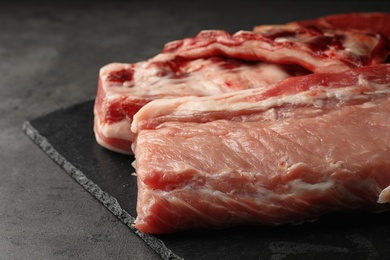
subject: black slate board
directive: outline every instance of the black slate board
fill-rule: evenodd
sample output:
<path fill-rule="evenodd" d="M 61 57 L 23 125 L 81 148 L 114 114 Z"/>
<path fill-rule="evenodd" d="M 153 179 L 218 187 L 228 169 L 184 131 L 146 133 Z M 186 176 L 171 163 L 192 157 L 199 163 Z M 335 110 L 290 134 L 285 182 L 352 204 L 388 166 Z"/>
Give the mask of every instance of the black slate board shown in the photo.
<path fill-rule="evenodd" d="M 155 236 L 144 234 L 135 229 L 131 225 L 136 215 L 135 209 L 137 192 L 136 177 L 131 174 L 135 171 L 131 165 L 133 157 L 111 152 L 99 146 L 95 141 L 93 130 L 93 100 L 59 110 L 24 123 L 23 130 L 40 148 L 72 177 L 139 236 L 164 259 L 318 259 L 388 259 L 390 252 L 390 212 L 375 214 L 369 214 L 362 212 L 331 214 L 322 217 L 316 222 L 293 226 L 289 225 L 277 227 L 238 227 L 222 230 L 201 230 L 167 235 Z"/>

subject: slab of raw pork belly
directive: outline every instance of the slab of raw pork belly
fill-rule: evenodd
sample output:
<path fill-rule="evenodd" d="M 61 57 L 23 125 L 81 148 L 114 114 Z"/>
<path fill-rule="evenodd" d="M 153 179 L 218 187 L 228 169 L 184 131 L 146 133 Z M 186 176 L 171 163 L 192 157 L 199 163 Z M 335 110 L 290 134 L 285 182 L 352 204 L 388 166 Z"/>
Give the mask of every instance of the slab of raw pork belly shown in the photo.
<path fill-rule="evenodd" d="M 242 224 L 276 225 L 312 219 L 329 212 L 362 209 L 375 212 L 390 209 L 390 65 L 378 65 L 337 74 L 313 74 L 290 81 L 289 91 L 276 88 L 272 95 L 263 93 L 252 99 L 250 90 L 247 98 L 241 93 L 239 108 L 245 116 L 241 117 L 231 105 L 235 120 L 214 119 L 197 122 L 183 111 L 181 120 L 168 120 L 150 128 L 134 128 L 139 132 L 135 144 L 136 168 L 138 183 L 137 217 L 134 226 L 142 232 L 160 234 L 195 228 L 220 228 Z M 199 113 L 210 116 L 216 107 L 211 104 L 210 98 L 197 98 L 203 100 L 208 99 L 210 106 Z M 165 105 L 167 100 L 155 100 L 142 109 L 147 110 L 149 105 Z M 186 100 L 188 106 L 202 107 L 196 100 Z M 214 105 L 229 104 L 229 98 L 222 101 L 216 97 Z M 251 116 L 249 112 L 251 106 L 255 107 Z"/>
<path fill-rule="evenodd" d="M 389 51 L 389 40 L 380 33 L 349 30 L 336 30 L 311 26 L 301 26 L 297 24 L 291 24 L 286 26 L 268 26 L 264 29 L 256 32 L 250 31 L 240 31 L 234 34 L 219 30 L 209 30 L 200 32 L 197 36 L 167 43 L 163 51 L 165 53 L 174 53 L 180 57 L 191 58 L 221 56 L 249 60 L 263 60 L 280 64 L 297 64 L 313 72 L 338 72 L 362 66 L 383 63 L 387 58 Z"/>
<path fill-rule="evenodd" d="M 263 62 L 253 62 L 217 57 L 203 58 L 192 60 L 182 59 L 170 54 L 161 54 L 149 60 L 133 64 L 117 63 L 108 64 L 100 70 L 98 88 L 94 111 L 95 117 L 94 130 L 97 141 L 106 148 L 123 153 L 130 154 L 133 136 L 130 130 L 133 115 L 143 106 L 152 100 L 162 98 L 168 98 L 180 96 L 209 96 L 249 88 L 262 88 L 286 78 L 310 73 L 306 70 L 296 65 L 282 65 Z"/>

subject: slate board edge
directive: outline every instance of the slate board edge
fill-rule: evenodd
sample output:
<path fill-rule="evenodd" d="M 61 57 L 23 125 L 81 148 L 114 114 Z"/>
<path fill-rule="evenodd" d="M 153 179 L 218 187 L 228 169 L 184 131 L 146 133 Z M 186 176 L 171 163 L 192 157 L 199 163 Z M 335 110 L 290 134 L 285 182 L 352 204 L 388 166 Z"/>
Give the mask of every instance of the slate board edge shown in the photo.
<path fill-rule="evenodd" d="M 122 208 L 116 199 L 105 192 L 96 184 L 86 177 L 81 171 L 68 161 L 51 145 L 49 141 L 34 128 L 29 121 L 25 121 L 22 126 L 22 129 L 27 136 L 50 158 L 56 163 L 69 175 L 81 185 L 85 189 L 100 202 L 113 214 L 136 234 L 143 240 L 157 253 L 164 259 L 170 260 L 183 259 L 175 254 L 169 249 L 164 244 L 161 240 L 151 235 L 143 233 L 131 226 L 135 219 L 127 212 Z"/>

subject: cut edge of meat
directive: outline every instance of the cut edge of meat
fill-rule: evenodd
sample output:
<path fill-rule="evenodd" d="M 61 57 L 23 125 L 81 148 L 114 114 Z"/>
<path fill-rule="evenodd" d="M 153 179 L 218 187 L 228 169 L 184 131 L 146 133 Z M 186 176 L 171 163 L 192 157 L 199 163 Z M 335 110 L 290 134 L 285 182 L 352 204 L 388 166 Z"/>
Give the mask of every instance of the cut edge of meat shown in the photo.
<path fill-rule="evenodd" d="M 151 129 L 156 127 L 166 121 L 175 121 L 190 122 L 201 121 L 205 122 L 210 120 L 225 119 L 230 115 L 236 117 L 242 115 L 264 111 L 273 107 L 278 107 L 285 103 L 303 102 L 309 98 L 309 99 L 316 95 L 319 99 L 331 96 L 344 95 L 349 96 L 380 89 L 383 83 L 383 74 L 390 74 L 390 64 L 380 64 L 358 68 L 353 70 L 337 73 L 313 74 L 297 77 L 289 78 L 263 89 L 255 89 L 243 90 L 225 94 L 217 97 L 185 97 L 169 99 L 163 99 L 155 100 L 142 107 L 134 117 L 131 129 L 133 133 L 137 133 L 143 129 Z M 229 110 L 229 115 L 224 113 L 225 109 Z M 389 91 L 388 87 L 382 91 Z M 339 83 L 332 82 L 336 79 Z M 332 89 L 329 93 L 326 90 Z M 297 99 L 297 94 L 301 99 Z"/>
<path fill-rule="evenodd" d="M 127 121 L 128 120 L 123 120 L 119 122 L 111 124 L 103 123 L 99 122 L 100 118 L 95 116 L 93 130 L 94 130 L 95 138 L 98 144 L 105 148 L 115 152 L 132 155 L 133 154 L 132 150 L 132 146 L 134 135 L 130 130 L 131 126 L 131 122 Z M 124 136 L 123 133 L 128 133 Z"/>
<path fill-rule="evenodd" d="M 175 41 L 166 44 L 162 53 L 169 53 L 179 55 L 186 58 L 195 58 L 220 55 L 233 58 L 252 60 L 262 60 L 275 63 L 293 64 L 297 64 L 307 69 L 317 73 L 324 72 L 334 72 L 384 62 L 388 56 L 389 46 L 384 36 L 377 33 L 370 32 L 334 30 L 325 28 L 324 29 L 295 25 L 269 27 L 268 25 L 267 30 L 262 30 L 258 32 L 248 31 L 240 31 L 234 34 L 230 34 L 221 30 L 208 30 L 202 31 L 194 37 Z"/>
<path fill-rule="evenodd" d="M 155 99 L 173 98 L 179 96 L 205 96 L 216 95 L 227 92 L 233 92 L 240 89 L 251 88 L 261 88 L 275 82 L 294 76 L 306 74 L 310 72 L 296 65 L 286 65 L 274 64 L 261 61 L 257 62 L 251 62 L 220 57 L 213 57 L 205 59 L 188 60 L 176 59 L 172 54 L 160 54 L 150 60 L 133 64 L 121 63 L 110 63 L 100 69 L 97 94 L 94 107 L 95 122 L 94 129 L 98 143 L 110 150 L 127 154 L 131 154 L 129 143 L 133 140 L 133 133 L 125 133 L 129 128 L 133 117 L 143 105 Z M 124 144 L 119 143 L 122 139 Z"/>

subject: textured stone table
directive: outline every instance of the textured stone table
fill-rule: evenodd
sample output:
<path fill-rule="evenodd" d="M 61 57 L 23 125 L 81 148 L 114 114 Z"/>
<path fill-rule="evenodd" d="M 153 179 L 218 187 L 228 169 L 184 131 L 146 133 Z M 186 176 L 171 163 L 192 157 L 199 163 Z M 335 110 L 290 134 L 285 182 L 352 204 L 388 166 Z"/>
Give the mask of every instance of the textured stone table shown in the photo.
<path fill-rule="evenodd" d="M 144 1 L 128 1 L 82 1 L 69 3 L 58 1 L 24 4 L 12 3 L 2 4 L 0 11 L 0 212 L 0 259 L 159 259 L 160 257 L 43 153 L 21 130 L 23 122 L 40 116 L 52 111 L 94 98 L 98 69 L 109 62 L 134 62 L 148 58 L 158 53 L 166 42 L 180 38 L 193 36 L 202 29 L 221 29 L 233 32 L 243 29 L 250 30 L 254 25 L 280 23 L 339 12 L 358 11 L 390 11 L 390 4 L 386 1 L 326 1 L 257 1 L 238 1 L 226 3 L 209 1 Z"/>

